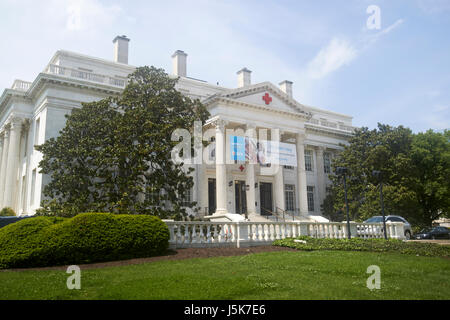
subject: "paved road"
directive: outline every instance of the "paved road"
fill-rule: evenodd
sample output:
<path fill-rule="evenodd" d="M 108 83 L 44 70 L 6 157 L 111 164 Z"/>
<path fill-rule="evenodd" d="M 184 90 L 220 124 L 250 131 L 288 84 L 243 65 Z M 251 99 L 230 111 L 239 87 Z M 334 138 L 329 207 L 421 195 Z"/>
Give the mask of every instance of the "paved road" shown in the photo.
<path fill-rule="evenodd" d="M 435 243 L 443 245 L 450 245 L 450 240 L 429 240 L 426 239 L 422 240 L 409 240 L 407 241 L 414 242 L 424 242 Z"/>

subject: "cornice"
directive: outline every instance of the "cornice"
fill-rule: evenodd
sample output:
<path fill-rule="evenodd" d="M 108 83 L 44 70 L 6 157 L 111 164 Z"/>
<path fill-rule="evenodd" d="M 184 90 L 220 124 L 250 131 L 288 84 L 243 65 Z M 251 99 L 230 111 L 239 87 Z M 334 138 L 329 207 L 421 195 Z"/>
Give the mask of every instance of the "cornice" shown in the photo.
<path fill-rule="evenodd" d="M 306 131 L 308 131 L 323 134 L 321 135 L 326 135 L 333 136 L 341 138 L 349 138 L 353 136 L 353 133 L 331 128 L 323 127 L 318 127 L 314 125 L 308 124 L 310 123 L 305 123 L 305 127 Z"/>
<path fill-rule="evenodd" d="M 44 73 L 40 73 L 36 79 L 32 84 L 27 94 L 30 98 L 36 96 L 39 91 L 41 90 L 45 83 L 60 84 L 67 85 L 71 87 L 82 88 L 103 92 L 107 94 L 118 94 L 122 92 L 123 88 L 107 85 L 99 83 L 80 80 L 73 78 L 69 78 L 62 76 Z"/>

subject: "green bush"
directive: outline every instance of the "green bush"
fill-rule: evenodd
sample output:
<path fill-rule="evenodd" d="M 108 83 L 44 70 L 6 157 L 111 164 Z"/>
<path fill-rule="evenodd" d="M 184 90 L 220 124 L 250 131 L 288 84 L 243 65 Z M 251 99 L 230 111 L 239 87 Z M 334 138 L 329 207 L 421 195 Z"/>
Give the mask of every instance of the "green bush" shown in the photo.
<path fill-rule="evenodd" d="M 48 228 L 56 223 L 62 222 L 63 218 L 41 217 L 31 217 L 8 225 L 0 229 L 0 268 L 19 266 L 26 266 L 26 262 L 31 261 L 33 265 L 44 265 L 46 262 L 41 260 L 48 251 L 47 247 L 45 244 L 45 238 L 44 234 L 47 228 Z"/>
<path fill-rule="evenodd" d="M 0 212 L 0 216 L 16 216 L 16 215 L 13 209 L 9 207 L 7 207 L 3 208 Z"/>
<path fill-rule="evenodd" d="M 301 236 L 296 238 L 288 238 L 275 241 L 273 245 L 293 248 L 306 251 L 319 250 L 334 250 L 357 251 L 388 252 L 393 252 L 405 254 L 410 254 L 422 256 L 450 256 L 450 246 L 441 245 L 432 243 L 410 242 L 406 242 L 395 239 L 384 240 L 386 239 L 364 239 L 360 238 L 344 239 L 316 238 L 305 236 Z M 295 240 L 301 240 L 307 243 L 293 241 Z"/>
<path fill-rule="evenodd" d="M 78 264 L 153 256 L 163 254 L 168 248 L 169 231 L 165 223 L 155 216 L 141 215 L 117 215 L 109 213 L 83 213 L 69 219 L 46 217 L 38 217 L 15 223 L 14 229 L 8 226 L 0 230 L 0 268 L 49 266 L 51 265 Z M 22 241 L 15 241 L 19 237 Z"/>

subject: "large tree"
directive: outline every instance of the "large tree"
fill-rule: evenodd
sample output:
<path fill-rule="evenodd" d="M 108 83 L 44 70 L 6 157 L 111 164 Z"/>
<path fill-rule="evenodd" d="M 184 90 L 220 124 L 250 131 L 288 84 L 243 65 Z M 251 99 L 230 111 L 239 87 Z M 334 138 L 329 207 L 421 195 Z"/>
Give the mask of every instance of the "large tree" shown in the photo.
<path fill-rule="evenodd" d="M 362 128 L 356 131 L 349 143 L 334 161 L 333 167 L 345 166 L 350 170 L 347 178 L 349 206 L 352 220 L 363 220 L 374 215 L 381 215 L 379 188 L 380 179 L 371 175 L 373 170 L 382 171 L 383 194 L 386 214 L 397 214 L 403 216 L 414 224 L 422 226 L 430 225 L 432 220 L 449 214 L 449 183 L 450 153 L 449 132 L 437 133 L 430 130 L 425 133 L 414 134 L 407 128 L 401 126 L 395 127 L 379 124 L 376 129 Z M 322 208 L 325 215 L 336 218 L 336 212 L 343 212 L 344 205 L 344 193 L 342 179 L 335 175 L 330 175 L 333 182 L 331 192 L 327 197 Z"/>
<path fill-rule="evenodd" d="M 177 79 L 170 78 L 163 70 L 152 67 L 141 67 L 129 76 L 129 82 L 121 95 L 82 105 L 81 109 L 75 109 L 67 118 L 66 125 L 57 138 L 50 139 L 35 148 L 43 153 L 43 159 L 40 163 L 41 172 L 49 176 L 49 182 L 44 189 L 45 198 L 42 202 L 40 213 L 71 216 L 88 211 L 106 211 L 120 213 L 132 213 L 155 214 L 161 217 L 178 217 L 185 214 L 183 199 L 188 191 L 193 185 L 193 180 L 190 174 L 193 169 L 171 161 L 171 151 L 178 142 L 171 139 L 173 131 L 180 128 L 192 131 L 195 121 L 205 121 L 209 115 L 206 109 L 198 100 L 194 101 L 183 95 L 175 89 Z"/>

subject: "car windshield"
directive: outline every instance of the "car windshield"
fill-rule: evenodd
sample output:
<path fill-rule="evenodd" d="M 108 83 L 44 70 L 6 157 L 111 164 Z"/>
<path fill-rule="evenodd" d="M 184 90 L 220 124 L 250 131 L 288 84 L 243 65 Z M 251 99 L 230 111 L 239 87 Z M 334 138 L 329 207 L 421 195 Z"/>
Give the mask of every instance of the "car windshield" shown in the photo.
<path fill-rule="evenodd" d="M 429 227 L 427 228 L 425 228 L 421 230 L 421 233 L 428 233 L 432 231 L 434 229 Z"/>
<path fill-rule="evenodd" d="M 381 216 L 377 216 L 375 217 L 369 218 L 369 219 L 364 222 L 366 223 L 378 223 L 383 221 L 382 217 Z"/>

